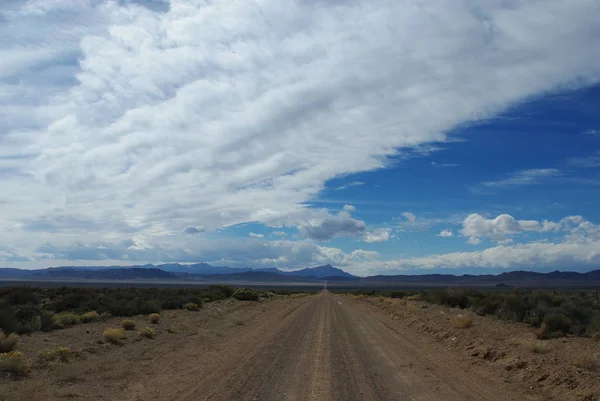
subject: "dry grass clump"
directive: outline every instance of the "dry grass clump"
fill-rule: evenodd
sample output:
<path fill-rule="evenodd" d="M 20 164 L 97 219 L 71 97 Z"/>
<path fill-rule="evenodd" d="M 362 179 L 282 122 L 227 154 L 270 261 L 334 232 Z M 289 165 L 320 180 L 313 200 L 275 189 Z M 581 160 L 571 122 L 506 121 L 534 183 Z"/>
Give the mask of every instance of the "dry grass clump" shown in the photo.
<path fill-rule="evenodd" d="M 89 323 L 99 321 L 101 317 L 100 316 L 96 311 L 90 311 L 92 312 L 87 312 L 81 315 L 80 319 L 82 323 Z"/>
<path fill-rule="evenodd" d="M 130 320 L 125 320 L 121 322 L 121 327 L 125 330 L 134 330 L 136 325 L 134 321 Z"/>
<path fill-rule="evenodd" d="M 550 352 L 551 350 L 550 346 L 548 343 L 541 341 L 537 340 L 535 341 L 527 341 L 523 343 L 524 347 L 528 350 L 534 353 L 539 354 L 545 354 Z"/>
<path fill-rule="evenodd" d="M 106 329 L 103 333 L 104 338 L 109 342 L 115 344 L 119 344 L 121 340 L 125 339 L 124 329 L 122 328 L 112 328 L 110 329 Z"/>
<path fill-rule="evenodd" d="M 454 323 L 455 327 L 463 329 L 468 328 L 472 326 L 472 322 L 473 320 L 471 315 L 459 315 L 455 318 Z"/>
<path fill-rule="evenodd" d="M 68 362 L 69 358 L 71 354 L 71 349 L 68 347 L 60 347 L 58 346 L 53 348 L 39 351 L 38 357 L 41 361 L 48 362 L 52 362 L 56 361 L 63 362 Z"/>
<path fill-rule="evenodd" d="M 183 307 L 183 309 L 190 311 L 198 311 L 200 310 L 200 306 L 198 304 L 191 302 L 187 302 Z"/>
<path fill-rule="evenodd" d="M 25 375 L 28 370 L 28 365 L 21 352 L 15 351 L 11 352 L 5 353 L 0 354 L 0 371 L 10 373 L 16 375 Z"/>
<path fill-rule="evenodd" d="M 149 320 L 151 324 L 155 324 L 159 323 L 161 317 L 160 314 L 156 313 L 153 313 L 149 315 Z"/>
<path fill-rule="evenodd" d="M 600 331 L 599 331 L 595 333 L 591 336 L 591 339 L 595 342 L 600 342 Z"/>
<path fill-rule="evenodd" d="M 53 327 L 56 329 L 61 329 L 73 326 L 81 322 L 81 317 L 73 313 L 62 313 L 54 316 L 53 321 Z"/>
<path fill-rule="evenodd" d="M 0 328 L 0 353 L 5 353 L 13 351 L 16 347 L 19 341 L 19 337 L 17 334 L 13 333 L 6 335 Z"/>
<path fill-rule="evenodd" d="M 147 328 L 140 330 L 138 333 L 139 336 L 144 338 L 153 339 L 155 338 L 156 334 L 154 329 L 150 327 L 147 327 Z"/>

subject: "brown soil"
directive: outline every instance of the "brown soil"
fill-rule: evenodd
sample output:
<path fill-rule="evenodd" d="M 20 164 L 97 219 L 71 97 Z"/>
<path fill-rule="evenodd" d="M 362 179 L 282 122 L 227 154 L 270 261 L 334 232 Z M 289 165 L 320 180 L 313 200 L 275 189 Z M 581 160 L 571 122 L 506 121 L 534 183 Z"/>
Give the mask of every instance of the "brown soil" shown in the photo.
<path fill-rule="evenodd" d="M 544 383 L 557 381 L 559 376 L 550 371 L 556 366 L 540 358 L 560 358 L 560 352 L 579 352 L 583 344 L 574 340 L 543 355 L 534 354 L 523 346 L 513 346 L 510 352 L 487 341 L 496 342 L 497 328 L 522 333 L 528 329 L 490 320 L 475 317 L 471 329 L 452 329 L 453 311 L 435 308 L 419 309 L 418 303 L 399 304 L 336 296 L 323 292 L 315 296 L 288 297 L 262 302 L 229 301 L 209 304 L 199 312 L 165 311 L 159 324 L 153 326 L 157 334 L 155 340 L 139 339 L 135 332 L 128 332 L 128 339 L 120 346 L 100 343 L 104 329 L 118 326 L 120 320 L 82 325 L 70 329 L 22 337 L 19 349 L 33 360 L 31 372 L 23 379 L 0 378 L 0 400 L 48 400 L 71 399 L 94 400 L 344 400 L 474 400 L 596 400 L 598 384 L 593 373 L 586 371 L 577 377 L 577 386 L 569 392 L 564 388 L 574 385 L 572 381 L 550 386 Z M 43 366 L 34 360 L 37 352 L 58 345 L 71 347 L 74 355 L 71 362 Z M 149 326 L 146 316 L 133 318 L 139 329 Z M 550 373 L 542 380 L 534 375 Z"/>

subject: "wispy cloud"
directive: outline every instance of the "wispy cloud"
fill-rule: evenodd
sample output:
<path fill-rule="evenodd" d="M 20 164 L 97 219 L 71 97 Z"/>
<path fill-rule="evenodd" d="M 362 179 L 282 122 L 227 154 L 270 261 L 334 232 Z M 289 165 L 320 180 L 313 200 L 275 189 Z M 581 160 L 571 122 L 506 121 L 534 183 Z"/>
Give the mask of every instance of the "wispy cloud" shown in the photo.
<path fill-rule="evenodd" d="M 547 179 L 561 175 L 561 171 L 554 168 L 542 168 L 540 169 L 534 169 L 522 170 L 512 173 L 509 177 L 495 181 L 490 181 L 482 182 L 481 185 L 488 188 L 499 188 L 514 187 L 544 183 Z"/>
<path fill-rule="evenodd" d="M 572 158 L 567 161 L 568 165 L 573 167 L 584 168 L 589 168 L 600 167 L 600 152 L 584 157 Z"/>
<path fill-rule="evenodd" d="M 342 190 L 353 187 L 361 186 L 365 184 L 364 182 L 356 181 L 355 181 L 333 188 L 336 190 Z"/>
<path fill-rule="evenodd" d="M 452 163 L 443 163 L 431 162 L 431 165 L 438 167 L 453 167 L 460 166 L 460 164 Z"/>
<path fill-rule="evenodd" d="M 583 132 L 582 131 L 582 135 L 600 135 L 600 130 L 598 129 L 589 129 Z"/>

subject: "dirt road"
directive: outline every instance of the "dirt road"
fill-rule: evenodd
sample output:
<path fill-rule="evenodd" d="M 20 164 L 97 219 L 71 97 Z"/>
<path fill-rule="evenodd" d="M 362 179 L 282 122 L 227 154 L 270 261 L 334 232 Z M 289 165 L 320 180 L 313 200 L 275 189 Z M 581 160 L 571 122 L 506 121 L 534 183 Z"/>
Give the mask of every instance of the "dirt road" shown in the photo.
<path fill-rule="evenodd" d="M 384 317 L 370 312 L 356 302 L 323 291 L 319 296 L 312 297 L 287 314 L 270 330 L 270 334 L 260 338 L 253 344 L 223 360 L 213 374 L 199 381 L 177 396 L 176 400 L 284 400 L 289 401 L 312 400 L 421 400 L 425 401 L 506 400 L 524 399 L 524 395 L 516 393 L 483 372 L 476 372 L 459 367 L 454 356 L 433 348 L 423 349 L 412 340 L 386 323 Z"/>
<path fill-rule="evenodd" d="M 25 355 L 36 355 L 38 350 L 57 345 L 72 347 L 75 357 L 71 362 L 32 370 L 28 378 L 21 380 L 0 380 L 0 400 L 61 400 L 65 398 L 87 400 L 198 400 L 325 401 L 380 400 L 465 401 L 548 400 L 514 383 L 506 383 L 492 368 L 485 365 L 475 366 L 442 344 L 422 335 L 364 302 L 323 291 L 315 296 L 286 297 L 261 303 L 231 301 L 209 304 L 199 312 L 165 311 L 160 324 L 156 326 L 156 340 L 141 340 L 132 333 L 120 347 L 98 342 L 107 326 L 121 324 L 119 319 L 24 337 L 20 346 Z M 138 316 L 138 325 L 147 324 L 147 316 Z"/>

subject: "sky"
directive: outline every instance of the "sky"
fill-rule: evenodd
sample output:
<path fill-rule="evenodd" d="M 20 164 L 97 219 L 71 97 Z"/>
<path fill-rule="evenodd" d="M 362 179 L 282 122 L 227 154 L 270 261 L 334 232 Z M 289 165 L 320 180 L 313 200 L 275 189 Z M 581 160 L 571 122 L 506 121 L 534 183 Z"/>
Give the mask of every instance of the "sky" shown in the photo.
<path fill-rule="evenodd" d="M 526 1 L 328 0 L 193 1 L 7 0 L 0 2 L 0 267 L 34 268 L 65 265 L 120 265 L 203 262 L 239 267 L 292 269 L 330 264 L 354 274 L 496 273 L 509 270 L 592 270 L 600 268 L 600 28 L 600 3 L 596 0 L 530 0 Z"/>

